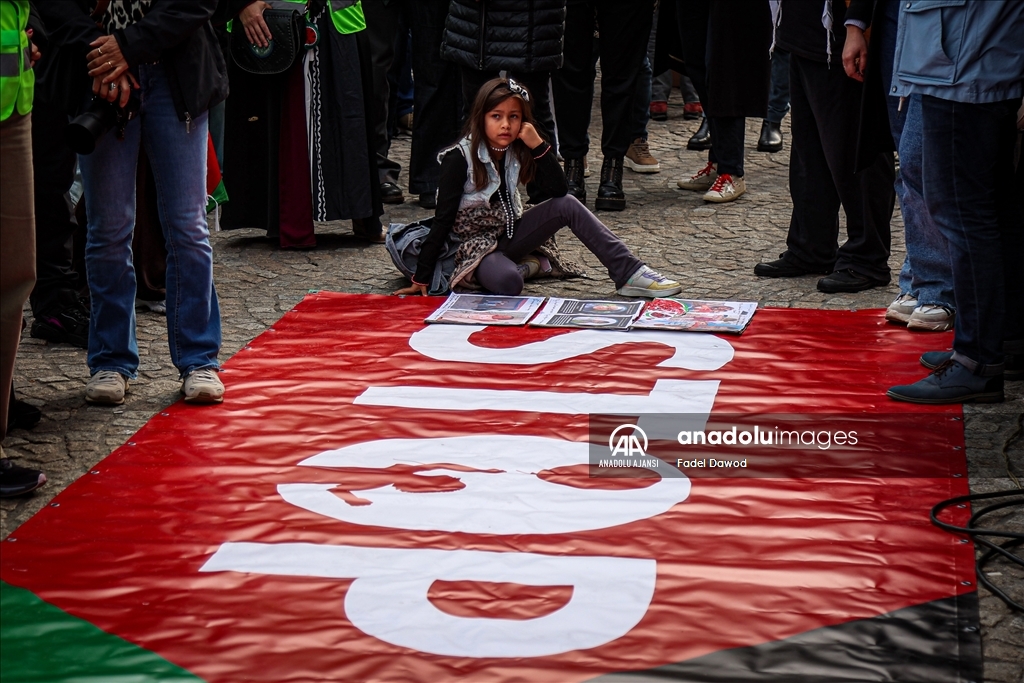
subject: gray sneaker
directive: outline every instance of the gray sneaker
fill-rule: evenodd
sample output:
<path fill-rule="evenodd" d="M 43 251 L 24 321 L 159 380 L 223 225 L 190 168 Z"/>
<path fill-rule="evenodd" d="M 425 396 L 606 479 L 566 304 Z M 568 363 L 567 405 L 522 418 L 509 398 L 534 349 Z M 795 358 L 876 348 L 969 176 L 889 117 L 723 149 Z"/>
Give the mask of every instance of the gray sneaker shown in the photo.
<path fill-rule="evenodd" d="M 682 288 L 678 282 L 668 279 L 656 271 L 645 265 L 636 271 L 630 278 L 625 285 L 617 290 L 620 295 L 635 297 L 647 297 L 651 298 L 671 296 L 680 292 Z"/>
<path fill-rule="evenodd" d="M 918 305 L 917 299 L 908 293 L 901 293 L 888 307 L 885 314 L 885 319 L 888 321 L 901 324 L 907 324 L 911 316 Z"/>
<path fill-rule="evenodd" d="M 926 304 L 915 308 L 907 323 L 908 330 L 923 331 L 946 331 L 954 328 L 955 312 L 950 308 L 940 305 Z"/>
<path fill-rule="evenodd" d="M 202 368 L 193 371 L 183 381 L 181 391 L 186 402 L 200 404 L 222 403 L 225 389 L 218 376 L 218 372 L 212 368 Z"/>
<path fill-rule="evenodd" d="M 86 400 L 90 403 L 104 405 L 120 405 L 124 403 L 126 394 L 128 390 L 128 379 L 116 371 L 103 370 L 95 373 L 88 382 L 86 388 Z"/>

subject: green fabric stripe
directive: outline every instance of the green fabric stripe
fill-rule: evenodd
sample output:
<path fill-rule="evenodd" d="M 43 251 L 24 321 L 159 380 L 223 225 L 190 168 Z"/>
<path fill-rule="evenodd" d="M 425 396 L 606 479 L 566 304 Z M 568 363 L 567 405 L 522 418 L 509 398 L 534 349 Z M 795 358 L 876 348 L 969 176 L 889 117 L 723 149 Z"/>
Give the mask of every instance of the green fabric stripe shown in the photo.
<path fill-rule="evenodd" d="M 43 601 L 31 592 L 0 581 L 0 679 L 5 683 L 195 683 L 203 680 L 169 662 L 158 655 L 106 632 Z"/>

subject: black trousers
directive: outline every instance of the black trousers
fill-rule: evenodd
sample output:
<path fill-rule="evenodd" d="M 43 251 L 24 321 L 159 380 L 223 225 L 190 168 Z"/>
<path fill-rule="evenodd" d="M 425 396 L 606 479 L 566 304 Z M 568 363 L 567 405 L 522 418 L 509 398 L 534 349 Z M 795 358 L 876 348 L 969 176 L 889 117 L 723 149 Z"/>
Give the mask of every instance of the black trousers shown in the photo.
<path fill-rule="evenodd" d="M 548 86 L 550 71 L 528 73 L 509 72 L 510 77 L 526 86 L 531 95 L 531 110 L 540 134 L 551 144 L 555 146 L 554 125 Z M 464 102 L 463 116 L 467 119 L 480 87 L 486 82 L 498 76 L 499 71 L 482 71 L 461 67 L 462 87 Z"/>
<path fill-rule="evenodd" d="M 371 54 L 373 131 L 375 136 L 371 147 L 376 151 L 379 183 L 392 182 L 397 184 L 401 166 L 396 162 L 388 158 L 390 143 L 387 130 L 389 87 L 387 75 L 395 56 L 395 41 L 398 30 L 401 13 L 405 5 L 404 0 L 365 0 L 362 4 L 367 27 L 366 34 Z"/>
<path fill-rule="evenodd" d="M 622 158 L 629 147 L 633 130 L 633 101 L 650 34 L 653 18 L 653 0 L 569 0 L 566 18 L 563 67 L 552 74 L 552 80 L 560 149 L 566 159 L 584 158 L 589 150 L 589 128 L 594 90 L 595 70 L 593 60 L 595 15 L 600 33 L 599 49 L 602 73 L 601 109 L 603 121 L 602 152 L 605 157 Z"/>
<path fill-rule="evenodd" d="M 810 270 L 851 269 L 863 275 L 882 280 L 889 280 L 890 224 L 894 206 L 894 162 L 892 153 L 879 153 L 873 163 L 859 173 L 854 173 L 858 122 L 862 85 L 847 76 L 834 55 L 832 66 L 792 54 L 790 64 L 792 146 L 790 169 L 790 190 L 794 206 L 787 241 L 785 259 Z M 840 205 L 846 211 L 848 239 L 841 247 L 837 247 Z"/>
<path fill-rule="evenodd" d="M 460 106 L 460 75 L 456 65 L 440 58 L 440 47 L 449 6 L 447 0 L 417 0 L 408 3 L 409 20 L 412 31 L 412 60 L 414 72 L 414 112 L 409 179 L 409 191 L 414 194 L 436 193 L 440 170 L 437 155 L 441 149 L 456 142 L 459 138 Z"/>
<path fill-rule="evenodd" d="M 68 117 L 61 107 L 37 101 L 32 114 L 32 137 L 36 227 L 36 284 L 30 296 L 30 303 L 35 317 L 54 309 L 66 307 L 77 303 L 77 292 L 83 282 L 73 268 L 72 238 L 77 226 L 67 193 L 73 182 L 77 155 L 65 144 L 65 129 L 68 124 Z"/>

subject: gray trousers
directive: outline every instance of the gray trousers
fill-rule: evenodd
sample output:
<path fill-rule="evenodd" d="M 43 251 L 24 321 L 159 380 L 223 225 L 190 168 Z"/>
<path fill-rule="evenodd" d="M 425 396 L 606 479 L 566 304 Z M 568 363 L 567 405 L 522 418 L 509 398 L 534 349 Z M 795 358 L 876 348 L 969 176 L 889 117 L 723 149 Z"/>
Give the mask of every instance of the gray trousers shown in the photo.
<path fill-rule="evenodd" d="M 496 251 L 485 256 L 475 271 L 475 279 L 486 289 L 496 294 L 514 296 L 522 293 L 523 277 L 517 266 L 518 262 L 542 245 L 550 237 L 567 225 L 573 233 L 604 265 L 617 288 L 623 286 L 634 273 L 644 265 L 621 240 L 573 196 L 567 195 L 545 201 L 526 211 L 518 223 L 511 239 L 504 236 L 499 240 Z"/>

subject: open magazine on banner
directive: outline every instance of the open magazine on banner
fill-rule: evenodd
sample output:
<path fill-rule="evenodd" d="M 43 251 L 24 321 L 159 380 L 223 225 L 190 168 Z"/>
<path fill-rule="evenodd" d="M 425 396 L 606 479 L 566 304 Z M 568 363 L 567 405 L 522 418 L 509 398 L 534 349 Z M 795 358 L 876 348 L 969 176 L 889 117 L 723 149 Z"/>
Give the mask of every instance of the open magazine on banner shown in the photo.
<path fill-rule="evenodd" d="M 545 297 L 501 296 L 493 295 L 459 294 L 452 293 L 441 306 L 424 320 L 429 323 L 476 324 L 495 325 L 525 325 L 530 318 L 540 307 Z"/>
<path fill-rule="evenodd" d="M 550 298 L 530 324 L 535 326 L 558 327 L 589 328 L 628 330 L 645 304 L 641 301 L 614 301 Z"/>
<path fill-rule="evenodd" d="M 757 309 L 757 302 L 710 301 L 660 298 L 651 301 L 632 326 L 638 329 L 653 329 L 724 333 L 741 333 L 749 323 Z"/>

